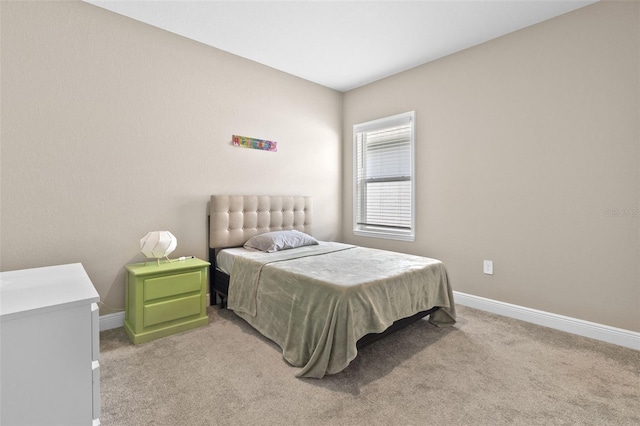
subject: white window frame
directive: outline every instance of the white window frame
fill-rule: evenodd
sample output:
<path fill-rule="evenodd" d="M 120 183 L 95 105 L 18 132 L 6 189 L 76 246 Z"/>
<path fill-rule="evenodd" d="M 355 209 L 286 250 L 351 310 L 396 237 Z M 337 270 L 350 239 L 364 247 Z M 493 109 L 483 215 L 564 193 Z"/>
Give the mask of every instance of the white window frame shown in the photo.
<path fill-rule="evenodd" d="M 415 111 L 412 111 L 353 125 L 353 231 L 354 235 L 408 241 L 415 241 L 415 235 L 415 120 Z M 411 222 L 410 229 L 393 228 L 372 226 L 359 223 L 358 198 L 364 196 L 360 193 L 358 177 L 359 175 L 358 164 L 358 144 L 357 135 L 362 132 L 371 131 L 402 125 L 403 124 L 410 124 L 410 157 L 409 162 L 411 193 Z"/>

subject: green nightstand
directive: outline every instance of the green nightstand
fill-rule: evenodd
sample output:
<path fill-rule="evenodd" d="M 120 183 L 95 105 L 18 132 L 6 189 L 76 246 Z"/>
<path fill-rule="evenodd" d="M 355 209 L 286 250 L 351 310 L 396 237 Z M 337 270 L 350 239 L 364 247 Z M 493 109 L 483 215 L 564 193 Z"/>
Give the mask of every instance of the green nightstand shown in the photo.
<path fill-rule="evenodd" d="M 154 262 L 126 265 L 127 272 L 125 301 L 125 330 L 135 345 L 208 324 L 209 320 L 206 310 L 207 273 L 209 262 L 194 258 L 184 260 L 164 261 L 158 265 Z"/>

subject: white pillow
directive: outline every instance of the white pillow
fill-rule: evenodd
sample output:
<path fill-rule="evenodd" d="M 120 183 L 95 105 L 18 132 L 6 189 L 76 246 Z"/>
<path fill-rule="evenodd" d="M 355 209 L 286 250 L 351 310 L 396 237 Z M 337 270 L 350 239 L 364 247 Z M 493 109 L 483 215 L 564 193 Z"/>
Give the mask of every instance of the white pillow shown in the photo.
<path fill-rule="evenodd" d="M 277 231 L 260 234 L 252 237 L 244 244 L 244 248 L 251 248 L 266 252 L 274 252 L 293 248 L 319 244 L 316 239 L 309 235 L 296 230 L 289 230 L 285 231 Z"/>

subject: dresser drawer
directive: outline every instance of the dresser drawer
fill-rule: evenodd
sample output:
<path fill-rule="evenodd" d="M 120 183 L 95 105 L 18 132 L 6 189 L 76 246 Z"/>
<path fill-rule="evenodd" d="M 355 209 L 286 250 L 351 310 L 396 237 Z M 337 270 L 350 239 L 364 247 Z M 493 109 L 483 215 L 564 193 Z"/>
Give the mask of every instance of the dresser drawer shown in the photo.
<path fill-rule="evenodd" d="M 154 278 L 149 278 L 144 280 L 144 302 L 194 292 L 199 292 L 201 288 L 202 279 L 200 270 L 191 272 Z"/>
<path fill-rule="evenodd" d="M 92 385 L 92 394 L 93 404 L 92 409 L 94 425 L 97 419 L 99 425 L 99 420 L 101 409 L 100 386 L 100 368 L 99 361 L 92 361 L 92 378 L 93 376 Z"/>
<path fill-rule="evenodd" d="M 97 303 L 91 303 L 91 313 L 92 335 L 92 360 L 96 362 L 99 358 L 99 348 L 100 344 L 99 339 L 100 334 L 99 317 L 99 309 Z"/>
<path fill-rule="evenodd" d="M 191 316 L 198 315 L 201 313 L 201 298 L 199 293 L 195 295 L 178 299 L 170 300 L 153 304 L 145 305 L 143 309 L 144 323 L 145 328 L 159 324 Z"/>

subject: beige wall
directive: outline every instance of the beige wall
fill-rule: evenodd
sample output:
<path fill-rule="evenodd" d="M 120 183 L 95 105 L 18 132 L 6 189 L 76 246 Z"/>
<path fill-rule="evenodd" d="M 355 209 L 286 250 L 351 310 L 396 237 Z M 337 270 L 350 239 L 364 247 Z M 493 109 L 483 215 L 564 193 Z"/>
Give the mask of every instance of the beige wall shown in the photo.
<path fill-rule="evenodd" d="M 206 256 L 206 210 L 210 193 L 304 194 L 314 196 L 315 235 L 325 240 L 343 239 L 349 242 L 442 258 L 447 264 L 455 290 L 640 332 L 640 219 L 634 214 L 640 207 L 640 93 L 640 4 L 628 2 L 599 3 L 345 94 L 339 93 L 78 1 L 74 2 L 1 2 L 0 271 L 82 261 L 104 302 L 116 308 L 123 307 L 124 264 L 141 260 L 137 240 L 152 229 L 169 229 L 179 238 L 175 255 Z M 414 243 L 353 237 L 352 232 L 352 124 L 410 110 L 417 111 L 418 200 L 417 238 Z M 278 154 L 231 147 L 232 133 L 279 141 Z M 482 259 L 494 260 L 495 275 L 482 275 Z"/>
<path fill-rule="evenodd" d="M 206 221 L 208 195 L 215 193 L 300 194 L 314 197 L 316 236 L 327 240 L 339 238 L 342 94 L 84 3 L 74 2 L 1 2 L 1 235 L 1 271 L 81 261 L 105 303 L 117 309 L 124 306 L 124 264 L 144 260 L 139 252 L 139 239 L 152 230 L 171 230 L 179 240 L 175 255 L 207 256 Z M 278 153 L 232 147 L 231 134 L 277 140 Z"/>
<path fill-rule="evenodd" d="M 640 332 L 640 230 L 639 226 L 640 166 L 640 2 L 610 2 L 598 3 L 344 94 L 343 162 L 343 237 L 347 242 L 392 249 L 440 258 L 446 263 L 454 290 L 483 297 Z M 414 243 L 394 242 L 352 236 L 352 124 L 411 110 L 416 110 L 417 142 L 417 235 Z M 494 260 L 494 276 L 482 273 L 483 259 Z"/>

